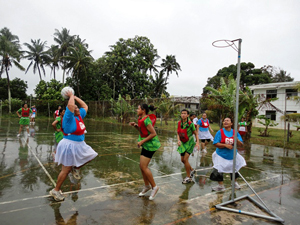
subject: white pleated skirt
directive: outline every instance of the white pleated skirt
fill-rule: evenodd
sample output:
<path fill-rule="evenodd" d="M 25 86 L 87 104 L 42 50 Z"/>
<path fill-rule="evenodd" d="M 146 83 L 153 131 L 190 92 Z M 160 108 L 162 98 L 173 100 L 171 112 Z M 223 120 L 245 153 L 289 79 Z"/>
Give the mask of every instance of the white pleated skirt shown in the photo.
<path fill-rule="evenodd" d="M 217 154 L 216 151 L 212 154 L 213 167 L 218 170 L 219 173 L 232 173 L 233 167 L 233 160 L 229 160 L 225 159 Z M 238 153 L 236 155 L 236 172 L 239 171 L 242 167 L 246 166 L 246 162 L 244 158 Z"/>
<path fill-rule="evenodd" d="M 212 142 L 214 139 L 210 132 L 208 131 L 200 131 L 199 129 L 198 134 L 199 140 L 204 139 L 210 139 Z"/>
<path fill-rule="evenodd" d="M 55 156 L 55 160 L 58 164 L 59 165 L 61 164 L 65 166 L 72 166 L 79 167 L 90 161 L 95 158 L 98 154 L 91 147 L 85 143 L 85 141 L 78 142 L 70 140 L 64 138 L 59 142 Z"/>

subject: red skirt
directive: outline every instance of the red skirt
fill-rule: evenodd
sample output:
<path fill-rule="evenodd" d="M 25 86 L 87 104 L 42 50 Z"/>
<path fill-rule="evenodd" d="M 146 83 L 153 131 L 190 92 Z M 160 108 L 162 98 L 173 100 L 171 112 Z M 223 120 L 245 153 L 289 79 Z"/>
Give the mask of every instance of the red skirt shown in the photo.
<path fill-rule="evenodd" d="M 246 134 L 248 132 L 243 131 L 239 131 L 239 134 L 242 136 Z"/>

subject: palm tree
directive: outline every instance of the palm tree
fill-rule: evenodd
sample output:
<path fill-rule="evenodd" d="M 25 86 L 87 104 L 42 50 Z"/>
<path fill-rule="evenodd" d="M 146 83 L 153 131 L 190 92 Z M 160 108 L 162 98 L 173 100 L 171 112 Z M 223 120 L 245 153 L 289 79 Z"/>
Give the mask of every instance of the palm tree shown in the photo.
<path fill-rule="evenodd" d="M 61 58 L 60 59 L 61 65 L 62 63 L 63 73 L 63 79 L 62 83 L 64 83 L 65 73 L 66 69 L 66 62 L 64 57 L 67 56 L 69 48 L 69 47 L 73 46 L 74 36 L 70 35 L 70 31 L 63 27 L 61 33 L 59 30 L 55 29 L 54 37 L 54 41 L 58 44 L 59 49 L 58 51 Z"/>
<path fill-rule="evenodd" d="M 59 58 L 60 60 L 59 51 L 59 47 L 54 45 L 50 45 L 52 46 L 48 49 L 47 53 L 49 56 L 48 60 L 46 61 L 46 65 L 50 67 L 51 69 L 51 74 L 53 71 L 54 79 L 56 79 L 56 69 L 59 69 Z"/>
<path fill-rule="evenodd" d="M 289 74 L 287 74 L 287 72 L 282 69 L 279 68 L 279 72 L 276 73 L 273 78 L 272 81 L 276 83 L 277 82 L 290 82 L 294 80 L 295 79 L 291 77 L 289 72 Z"/>
<path fill-rule="evenodd" d="M 31 61 L 27 68 L 25 73 L 27 73 L 31 66 L 33 65 L 33 72 L 35 75 L 36 71 L 37 69 L 40 77 L 40 80 L 42 80 L 41 73 L 41 69 L 45 77 L 45 74 L 46 76 L 44 65 L 48 62 L 50 58 L 47 51 L 45 51 L 46 45 L 46 41 L 44 42 L 43 43 L 40 39 L 36 40 L 32 40 L 31 38 L 31 43 L 33 44 L 24 43 L 24 45 L 30 50 L 24 52 L 28 55 L 25 55 L 24 57 Z"/>
<path fill-rule="evenodd" d="M 178 77 L 178 72 L 176 71 L 181 70 L 180 65 L 178 64 L 174 55 L 168 55 L 167 54 L 166 59 L 162 59 L 162 62 L 161 66 L 163 69 L 163 71 L 167 73 L 167 79 L 169 78 L 169 74 L 172 74 L 170 73 L 175 72 Z"/>
<path fill-rule="evenodd" d="M 92 65 L 93 61 L 93 59 L 91 55 L 90 56 L 91 51 L 89 51 L 82 46 L 83 45 L 78 45 L 76 48 L 72 47 L 69 48 L 69 55 L 63 57 L 63 58 L 66 62 L 66 68 L 68 71 L 68 73 L 71 73 L 72 77 L 76 79 L 78 94 L 80 96 L 79 86 L 79 82 L 81 75 L 86 74 L 87 68 Z"/>
<path fill-rule="evenodd" d="M 154 80 L 151 75 L 151 78 L 153 85 L 152 95 L 151 96 L 156 98 L 156 97 L 160 98 L 163 94 L 166 94 L 166 91 L 167 87 L 166 87 L 168 83 L 167 82 L 166 77 L 164 77 L 165 73 L 162 71 L 158 72 L 160 73 L 155 73 L 155 78 Z"/>
<path fill-rule="evenodd" d="M 1 62 L 0 78 L 4 69 L 7 77 L 8 89 L 9 113 L 11 113 L 11 99 L 10 82 L 8 70 L 13 66 L 11 65 L 13 64 L 19 69 L 23 71 L 26 69 L 19 63 L 22 56 L 21 47 L 19 43 L 19 39 L 18 36 L 14 35 L 10 32 L 8 28 L 4 27 L 6 28 L 1 29 L 0 34 L 0 55 L 2 58 L 0 64 Z"/>

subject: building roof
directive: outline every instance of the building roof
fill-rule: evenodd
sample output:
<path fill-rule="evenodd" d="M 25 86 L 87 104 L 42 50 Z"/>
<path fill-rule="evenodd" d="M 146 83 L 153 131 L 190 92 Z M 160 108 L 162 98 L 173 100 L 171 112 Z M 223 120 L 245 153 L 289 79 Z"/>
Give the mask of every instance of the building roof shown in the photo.
<path fill-rule="evenodd" d="M 291 82 L 286 82 L 274 83 L 270 83 L 257 85 L 247 86 L 252 90 L 263 89 L 267 89 L 271 88 L 273 89 L 288 88 L 292 88 L 298 83 L 300 82 L 298 81 L 295 81 Z"/>
<path fill-rule="evenodd" d="M 186 103 L 199 104 L 200 98 L 202 97 L 198 96 L 174 96 L 170 98 L 175 102 L 182 103 Z"/>

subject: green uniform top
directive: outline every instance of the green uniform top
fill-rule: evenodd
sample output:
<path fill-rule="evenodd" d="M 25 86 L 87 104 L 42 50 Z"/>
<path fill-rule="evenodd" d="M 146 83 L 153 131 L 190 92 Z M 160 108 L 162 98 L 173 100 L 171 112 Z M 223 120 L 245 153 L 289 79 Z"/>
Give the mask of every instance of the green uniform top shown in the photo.
<path fill-rule="evenodd" d="M 184 122 L 182 126 L 184 130 L 187 127 L 187 136 L 188 134 L 189 140 L 185 143 L 181 142 L 181 144 L 178 148 L 177 151 L 180 153 L 189 152 L 187 153 L 192 153 L 194 148 L 196 144 L 193 137 L 193 131 L 196 131 L 195 125 L 192 122 L 188 127 L 187 126 L 188 125 L 187 121 L 185 122 Z"/>
<path fill-rule="evenodd" d="M 63 138 L 63 132 L 61 131 L 57 132 L 56 130 L 55 133 L 55 137 L 56 143 L 59 143 Z M 56 124 L 56 129 L 61 129 L 61 118 L 60 116 L 56 118 L 56 121 L 58 121 Z"/>
<path fill-rule="evenodd" d="M 243 122 L 239 122 L 239 125 L 242 126 L 247 126 L 247 122 L 245 121 Z"/>
<path fill-rule="evenodd" d="M 142 145 L 143 148 L 149 151 L 156 151 L 161 145 L 159 140 L 157 136 L 155 136 L 155 137 L 146 142 Z M 144 123 L 146 127 L 150 124 L 152 124 L 152 123 L 149 117 L 147 117 L 144 121 Z M 139 142 L 144 139 L 146 138 L 142 138 L 139 134 L 138 142 Z M 148 133 L 149 134 L 150 134 L 149 130 Z"/>

